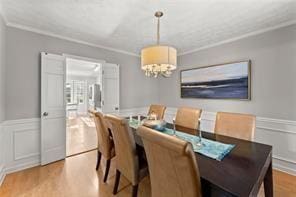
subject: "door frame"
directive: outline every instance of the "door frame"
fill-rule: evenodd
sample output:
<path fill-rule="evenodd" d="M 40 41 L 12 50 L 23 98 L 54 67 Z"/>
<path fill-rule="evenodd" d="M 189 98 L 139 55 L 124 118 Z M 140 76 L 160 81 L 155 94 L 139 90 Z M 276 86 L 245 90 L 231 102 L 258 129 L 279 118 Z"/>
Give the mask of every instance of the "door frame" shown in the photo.
<path fill-rule="evenodd" d="M 69 58 L 77 60 L 86 61 L 101 64 L 101 72 L 99 74 L 101 79 L 102 93 L 104 87 L 102 79 L 103 78 L 103 74 L 102 72 L 104 64 L 108 63 L 106 61 L 101 59 L 97 59 L 86 57 L 69 54 L 63 53 L 62 56 L 64 56 L 65 60 L 65 65 L 66 63 L 65 69 L 66 67 L 65 76 L 66 76 L 65 81 L 67 77 L 67 70 L 68 67 L 67 62 L 67 58 Z M 119 69 L 118 76 L 118 85 L 119 89 L 118 102 L 118 106 L 119 108 L 118 113 L 120 110 L 120 66 L 121 65 L 117 64 Z M 65 100 L 65 111 L 67 114 L 66 107 L 67 109 L 67 104 Z M 65 128 L 66 138 L 67 141 L 67 136 L 66 129 L 68 128 Z M 65 82 L 64 88 L 66 88 L 66 84 Z M 66 94 L 66 91 L 63 92 Z M 67 151 L 67 146 L 66 149 L 65 151 Z M 66 99 L 66 95 L 64 95 L 65 97 Z M 88 100 L 85 101 L 88 102 Z M 67 154 L 66 157 L 68 157 Z"/>
<path fill-rule="evenodd" d="M 96 63 L 101 64 L 106 63 L 106 61 L 101 59 L 97 59 L 86 57 L 74 55 L 63 53 L 62 55 L 66 58 L 64 59 L 70 58 L 78 60 L 87 61 Z"/>

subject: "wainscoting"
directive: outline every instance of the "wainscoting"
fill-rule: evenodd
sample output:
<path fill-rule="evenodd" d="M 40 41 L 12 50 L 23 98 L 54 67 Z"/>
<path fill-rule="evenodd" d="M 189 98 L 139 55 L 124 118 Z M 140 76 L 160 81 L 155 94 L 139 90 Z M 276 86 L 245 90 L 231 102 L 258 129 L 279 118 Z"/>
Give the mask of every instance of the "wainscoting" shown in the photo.
<path fill-rule="evenodd" d="M 292 174 L 296 176 L 296 121 L 285 120 L 265 118 L 261 117 L 256 117 L 256 124 L 255 141 L 261 143 L 267 144 L 273 146 L 273 168 Z M 216 116 L 216 112 L 211 112 L 203 111 L 201 118 L 201 128 L 203 131 L 212 132 L 214 131 L 215 120 Z M 167 122 L 171 122 L 175 116 L 177 108 L 168 108 L 165 114 L 165 118 Z"/>
<path fill-rule="evenodd" d="M 40 119 L 36 118 L 32 119 L 25 119 L 5 121 L 2 126 L 3 142 L 5 149 L 5 153 L 4 158 L 5 162 L 4 171 L 3 175 L 17 171 L 35 166 L 40 165 Z"/>
<path fill-rule="evenodd" d="M 5 174 L 17 171 L 34 166 L 40 165 L 40 118 L 32 118 L 34 119 L 10 120 L 0 124 L 0 140 L 1 150 L 5 149 L 5 165 L 1 164 L 1 157 L 0 160 L 0 184 L 3 181 Z M 295 175 L 296 175 L 296 121 L 282 120 L 259 117 L 257 117 L 255 140 L 257 142 L 268 144 L 273 146 L 273 168 Z M 201 122 L 201 129 L 208 132 L 213 132 L 216 113 L 214 112 L 205 112 L 202 113 Z M 146 115 L 149 107 L 143 107 L 141 108 L 126 109 L 120 111 L 119 115 L 123 116 L 138 115 Z M 177 110 L 176 108 L 167 108 L 165 115 L 166 122 L 172 122 Z"/>
<path fill-rule="evenodd" d="M 273 119 L 261 117 L 256 117 L 256 124 L 255 141 L 261 143 L 267 144 L 273 146 L 273 168 L 292 174 L 296 176 L 296 121 Z M 214 129 L 216 116 L 216 112 L 211 112 L 203 111 L 201 118 L 201 129 L 204 131 L 211 132 L 213 133 Z M 148 111 L 148 107 L 143 108 L 131 109 L 121 111 L 120 115 L 126 116 L 133 115 L 146 115 Z M 165 115 L 165 120 L 171 123 L 177 112 L 177 108 L 167 107 Z"/>
<path fill-rule="evenodd" d="M 4 138 L 3 131 L 3 127 L 1 122 L 0 125 L 0 151 L 1 149 L 0 154 L 0 185 L 1 185 L 5 177 L 4 166 L 5 168 L 4 163 L 4 150 L 5 152 L 4 147 L 5 149 L 4 145 L 4 141 L 3 136 Z"/>

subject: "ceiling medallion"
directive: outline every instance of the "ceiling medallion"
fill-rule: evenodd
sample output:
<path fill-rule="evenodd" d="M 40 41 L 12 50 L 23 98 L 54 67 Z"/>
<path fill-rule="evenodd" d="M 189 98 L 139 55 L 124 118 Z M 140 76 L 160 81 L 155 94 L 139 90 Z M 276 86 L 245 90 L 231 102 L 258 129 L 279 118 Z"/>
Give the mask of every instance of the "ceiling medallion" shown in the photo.
<path fill-rule="evenodd" d="M 174 71 L 177 67 L 177 51 L 175 48 L 168 46 L 161 45 L 159 44 L 160 36 L 160 19 L 163 15 L 163 13 L 159 11 L 155 13 L 155 17 L 157 17 L 157 45 L 151 46 L 146 47 L 141 50 L 141 69 L 145 71 L 145 75 L 149 77 L 153 76 L 153 77 L 157 78 L 158 76 L 169 77 L 171 76 L 173 69 Z"/>

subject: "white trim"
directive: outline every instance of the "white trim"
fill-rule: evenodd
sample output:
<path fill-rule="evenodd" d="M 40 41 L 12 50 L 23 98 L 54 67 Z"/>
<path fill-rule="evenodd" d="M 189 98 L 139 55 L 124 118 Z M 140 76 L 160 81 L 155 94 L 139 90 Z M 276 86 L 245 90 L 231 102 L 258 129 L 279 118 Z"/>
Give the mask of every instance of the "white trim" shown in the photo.
<path fill-rule="evenodd" d="M 119 110 L 118 115 L 127 117 L 130 116 L 145 115 L 147 115 L 148 109 L 150 108 L 146 107 L 138 107 L 140 108 L 135 108 L 121 109 Z"/>
<path fill-rule="evenodd" d="M 292 164 L 296 164 L 296 161 L 293 161 L 289 159 L 274 155 L 273 154 L 273 158 L 279 160 L 287 162 Z"/>
<path fill-rule="evenodd" d="M 290 150 L 284 143 L 281 147 L 276 143 L 277 139 L 284 138 L 296 138 L 296 121 L 279 119 L 270 118 L 262 117 L 256 117 L 256 128 L 255 141 L 259 141 L 260 143 L 264 143 L 272 145 L 275 144 L 273 147 L 273 168 L 296 176 L 296 161 L 293 160 L 295 157 L 286 154 L 287 152 L 296 151 L 294 150 Z M 216 112 L 203 111 L 201 117 L 201 130 L 209 132 L 214 132 L 214 128 L 216 116 Z M 170 122 L 175 116 L 178 108 L 171 107 L 167 107 L 165 115 L 165 121 Z"/>
<path fill-rule="evenodd" d="M 283 132 L 292 134 L 296 134 L 296 131 L 294 131 L 283 129 L 279 129 L 270 127 L 256 126 L 256 128 L 257 128 L 270 131 L 275 132 Z"/>
<path fill-rule="evenodd" d="M 20 160 L 36 156 L 39 156 L 40 154 L 40 152 L 38 151 L 31 153 L 19 156 L 17 156 L 16 145 L 17 144 L 15 140 L 16 139 L 16 135 L 19 133 L 27 132 L 32 131 L 36 132 L 38 136 L 39 132 L 39 128 L 34 129 L 30 128 L 26 128 L 24 129 L 18 129 L 14 130 L 13 135 L 13 145 L 14 153 L 13 151 L 14 156 L 13 157 L 14 161 Z"/>
<path fill-rule="evenodd" d="M 273 135 L 281 137 L 288 135 L 288 137 L 295 137 L 296 132 L 288 133 L 287 130 L 292 131 L 296 130 L 296 121 L 288 120 L 275 119 L 271 119 L 263 117 L 257 117 L 257 132 L 264 136 L 269 136 Z M 38 154 L 35 150 L 31 150 L 24 155 L 18 155 L 18 158 L 15 158 L 13 154 L 7 157 L 11 159 L 5 165 L 1 173 L 1 163 L 0 166 L 0 183 L 5 178 L 5 173 L 9 173 L 40 165 L 40 153 Z M 273 164 L 273 168 L 296 176 L 296 161 L 293 156 L 285 153 L 292 150 L 286 150 L 285 146 L 281 146 L 283 147 L 274 147 Z M 8 136 L 3 138 L 6 139 L 5 144 L 10 139 L 15 131 L 31 130 L 32 131 L 36 129 L 40 132 L 40 118 L 34 118 L 30 119 L 10 120 L 3 122 L 2 131 L 6 131 L 3 133 Z M 131 115 L 135 116 L 138 115 L 146 115 L 149 107 L 139 107 L 137 108 L 133 108 L 123 109 L 119 110 L 118 115 L 127 117 Z M 216 112 L 211 112 L 203 111 L 201 124 L 208 127 L 210 131 L 212 126 L 215 122 Z M 165 117 L 170 116 L 174 117 L 177 110 L 177 108 L 168 107 L 166 111 Z M 15 148 L 15 144 L 9 146 L 5 146 L 9 149 Z M 7 153 L 14 154 L 14 150 L 8 150 Z M 268 130 L 260 130 L 261 127 L 268 127 Z M 272 144 L 272 142 L 267 139 L 263 142 Z M 280 148 L 280 151 L 274 151 L 279 148 Z M 31 134 L 35 136 L 32 132 Z M 271 140 L 274 138 L 270 138 Z M 1 130 L 1 123 L 0 128 Z"/>
<path fill-rule="evenodd" d="M 31 118 L 27 119 L 19 119 L 11 120 L 7 120 L 3 122 L 3 126 L 7 127 L 8 126 L 15 126 L 19 124 L 35 123 L 39 123 L 40 125 L 40 118 Z"/>
<path fill-rule="evenodd" d="M 295 24 L 296 24 L 296 20 L 293 20 L 286 22 L 270 27 L 259 30 L 252 32 L 236 37 L 222 41 L 212 44 L 211 44 L 201 47 L 183 52 L 179 53 L 178 56 L 180 56 L 190 54 L 196 52 L 214 47 L 225 44 L 233 42 L 239 40 L 249 37 L 261 34 L 278 29 L 284 27 L 289 26 Z"/>
<path fill-rule="evenodd" d="M 6 176 L 6 174 L 4 170 L 4 166 L 1 166 L 0 169 L 0 187 L 4 181 L 4 180 Z"/>
<path fill-rule="evenodd" d="M 65 36 L 58 35 L 58 34 L 43 30 L 39 30 L 39 29 L 22 25 L 15 23 L 13 23 L 9 22 L 8 23 L 2 8 L 2 15 L 3 19 L 7 26 L 16 28 L 27 31 L 33 32 L 39 34 L 53 37 L 69 41 L 94 47 L 111 51 L 120 53 L 137 57 L 141 57 L 140 56 L 139 54 L 123 50 L 105 46 L 98 44 L 96 44 L 78 39 L 72 38 Z M 292 20 L 274 26 L 255 31 L 236 37 L 229 39 L 204 46 L 183 52 L 179 53 L 178 56 L 189 54 L 217 46 L 229 43 L 249 37 L 257 35 L 274 30 L 291 25 L 296 24 L 296 20 Z M 0 14 L 1 16 L 1 11 Z"/>
<path fill-rule="evenodd" d="M 284 164 L 289 163 L 295 166 L 296 164 L 296 162 L 294 161 L 274 155 L 273 156 L 273 168 L 280 171 L 296 176 L 296 169 L 294 168 L 289 167 L 291 166 L 281 164 L 282 161 Z"/>
<path fill-rule="evenodd" d="M 5 150 L 6 155 L 5 156 L 5 162 L 3 170 L 4 175 L 7 174 L 29 168 L 40 165 L 40 118 L 33 118 L 29 119 L 8 120 L 3 122 L 3 134 Z M 17 140 L 16 141 L 18 132 L 19 133 L 27 137 L 23 141 Z M 32 137 L 36 140 L 31 141 Z M 26 139 L 30 139 L 30 141 L 26 141 Z M 0 176 L 1 179 L 1 173 Z"/>
<path fill-rule="evenodd" d="M 5 174 L 9 174 L 15 172 L 16 172 L 30 168 L 38 166 L 40 166 L 41 162 L 40 164 L 40 159 L 36 159 L 26 162 L 11 166 L 6 166 L 4 170 Z"/>
<path fill-rule="evenodd" d="M 7 19 L 5 15 L 3 7 L 3 3 L 0 2 L 0 19 L 1 17 L 6 25 L 7 23 Z"/>
<path fill-rule="evenodd" d="M 23 30 L 33 32 L 39 34 L 57 38 L 73 42 L 90 46 L 94 47 L 111 51 L 127 55 L 138 57 L 141 55 L 134 53 L 123 50 L 105 46 L 77 39 L 59 35 L 58 34 L 47 31 L 41 30 L 35 28 L 22 25 L 15 23 L 8 22 L 5 24 L 9 27 L 12 27 Z"/>
<path fill-rule="evenodd" d="M 0 185 L 0 187 L 3 182 L 6 175 L 5 171 L 4 170 L 5 165 L 4 160 L 5 156 L 4 158 L 5 155 L 3 153 L 1 154 L 0 152 L 0 156 L 1 156 L 2 154 L 3 158 L 0 157 Z M 4 131 L 3 127 L 4 129 L 3 125 L 2 127 L 3 123 L 0 123 L 0 150 L 3 151 L 4 149 L 3 145 L 4 147 L 4 145 L 5 144 L 1 143 L 5 141 L 2 139 L 4 135 L 3 132 L 4 134 L 3 129 Z"/>
<path fill-rule="evenodd" d="M 106 61 L 104 60 L 97 59 L 86 57 L 73 55 L 64 53 L 62 54 L 66 59 L 69 58 L 77 60 L 87 61 L 89 62 L 101 64 L 106 63 Z"/>
<path fill-rule="evenodd" d="M 263 122 L 276 123 L 289 125 L 296 126 L 296 121 L 288 120 L 280 119 L 276 119 L 261 117 L 257 117 L 256 119 L 261 122 Z"/>

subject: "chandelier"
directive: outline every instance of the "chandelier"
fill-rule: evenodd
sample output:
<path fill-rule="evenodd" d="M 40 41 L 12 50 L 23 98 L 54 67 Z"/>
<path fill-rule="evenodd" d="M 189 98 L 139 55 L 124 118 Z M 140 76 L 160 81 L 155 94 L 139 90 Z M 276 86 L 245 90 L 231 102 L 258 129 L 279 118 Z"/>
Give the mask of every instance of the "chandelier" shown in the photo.
<path fill-rule="evenodd" d="M 156 78 L 160 75 L 164 77 L 168 77 L 172 74 L 172 70 L 175 70 L 177 66 L 177 51 L 175 48 L 168 46 L 161 45 L 159 44 L 160 36 L 160 19 L 163 15 L 163 13 L 159 11 L 155 13 L 155 17 L 157 17 L 157 45 L 151 46 L 146 47 L 141 50 L 141 69 L 145 71 L 145 75 L 149 77 L 153 76 L 154 77 Z"/>

